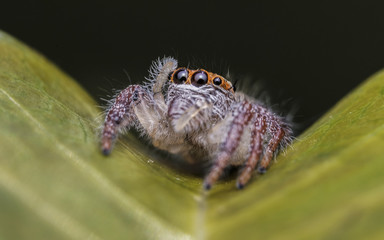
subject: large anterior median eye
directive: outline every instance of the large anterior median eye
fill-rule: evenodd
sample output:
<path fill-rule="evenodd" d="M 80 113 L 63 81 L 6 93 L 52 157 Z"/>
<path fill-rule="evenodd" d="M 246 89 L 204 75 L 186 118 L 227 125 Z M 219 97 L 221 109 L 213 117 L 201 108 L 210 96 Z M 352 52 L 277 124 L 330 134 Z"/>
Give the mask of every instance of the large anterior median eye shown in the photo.
<path fill-rule="evenodd" d="M 194 73 L 193 77 L 192 75 L 191 83 L 195 86 L 199 87 L 206 84 L 208 81 L 208 75 L 203 71 L 199 71 L 195 73 Z"/>
<path fill-rule="evenodd" d="M 187 80 L 188 76 L 188 70 L 184 69 L 181 69 L 177 71 L 174 75 L 173 82 L 177 84 L 179 84 L 183 83 Z"/>

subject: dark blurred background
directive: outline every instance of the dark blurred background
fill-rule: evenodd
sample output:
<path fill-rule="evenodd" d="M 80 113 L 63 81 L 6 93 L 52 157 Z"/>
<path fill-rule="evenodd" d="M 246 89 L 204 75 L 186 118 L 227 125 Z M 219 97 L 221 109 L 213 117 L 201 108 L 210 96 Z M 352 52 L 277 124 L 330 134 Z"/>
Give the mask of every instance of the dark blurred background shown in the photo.
<path fill-rule="evenodd" d="M 171 55 L 179 59 L 180 64 L 185 66 L 190 64 L 225 74 L 228 70 L 240 79 L 248 78 L 258 82 L 269 95 L 271 104 L 284 105 L 282 111 L 288 112 L 296 108 L 295 119 L 301 131 L 311 124 L 357 85 L 384 66 L 384 1 L 244 1 L 123 1 L 60 1 L 36 0 L 1 3 L 0 28 L 16 37 L 41 52 L 74 78 L 102 105 L 101 99 L 112 93 L 112 89 L 122 89 L 130 83 L 127 72 L 133 82 L 142 81 L 152 60 L 160 56 Z"/>

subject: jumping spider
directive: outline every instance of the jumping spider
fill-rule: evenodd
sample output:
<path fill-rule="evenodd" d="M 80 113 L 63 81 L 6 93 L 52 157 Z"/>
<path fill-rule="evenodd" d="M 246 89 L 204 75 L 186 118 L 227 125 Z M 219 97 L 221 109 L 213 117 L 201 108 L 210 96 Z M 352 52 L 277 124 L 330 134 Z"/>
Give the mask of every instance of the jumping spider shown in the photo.
<path fill-rule="evenodd" d="M 101 139 L 102 151 L 105 155 L 109 155 L 118 133 L 122 130 L 134 127 L 150 138 L 154 146 L 174 154 L 178 154 L 190 161 L 207 161 L 212 163 L 212 167 L 204 180 L 204 188 L 208 190 L 219 178 L 228 165 L 244 165 L 237 181 L 237 186 L 240 190 L 250 179 L 254 169 L 258 166 L 258 172 L 264 173 L 275 154 L 291 142 L 292 132 L 290 124 L 282 118 L 243 93 L 237 92 L 231 82 L 221 76 L 203 69 L 193 70 L 182 67 L 177 68 L 177 61 L 169 56 L 153 63 L 149 71 L 150 76 L 144 85 L 130 85 L 119 93 L 108 110 L 104 122 Z"/>

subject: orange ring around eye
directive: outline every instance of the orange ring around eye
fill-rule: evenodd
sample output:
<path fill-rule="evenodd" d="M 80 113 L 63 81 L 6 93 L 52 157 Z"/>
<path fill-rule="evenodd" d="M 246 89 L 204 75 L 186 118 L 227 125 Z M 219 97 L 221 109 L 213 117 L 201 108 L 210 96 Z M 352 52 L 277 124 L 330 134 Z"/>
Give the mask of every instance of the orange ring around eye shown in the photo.
<path fill-rule="evenodd" d="M 227 90 L 232 90 L 233 92 L 232 85 L 229 81 L 225 80 L 222 85 L 223 88 Z"/>
<path fill-rule="evenodd" d="M 234 93 L 233 88 L 231 82 L 226 79 L 223 77 L 217 74 L 213 74 L 213 73 L 209 76 L 211 76 L 210 82 L 212 85 L 219 86 L 224 89 L 228 91 L 232 91 L 230 92 Z M 220 78 L 221 80 L 221 84 L 219 85 L 214 84 L 214 79 L 216 78 Z"/>
<path fill-rule="evenodd" d="M 171 81 L 172 82 L 176 84 L 180 84 L 185 83 L 187 82 L 190 74 L 190 70 L 186 68 L 182 67 L 180 67 L 173 71 L 173 72 L 170 79 Z M 182 76 L 186 78 L 186 80 L 182 81 L 180 79 L 176 79 L 177 75 L 181 72 L 183 71 L 184 69 L 187 73 L 186 76 Z"/>
<path fill-rule="evenodd" d="M 199 69 L 195 71 L 193 72 L 195 73 L 191 74 L 191 78 L 190 80 L 192 85 L 199 87 L 204 85 L 209 84 L 209 76 L 207 71 L 203 69 Z"/>

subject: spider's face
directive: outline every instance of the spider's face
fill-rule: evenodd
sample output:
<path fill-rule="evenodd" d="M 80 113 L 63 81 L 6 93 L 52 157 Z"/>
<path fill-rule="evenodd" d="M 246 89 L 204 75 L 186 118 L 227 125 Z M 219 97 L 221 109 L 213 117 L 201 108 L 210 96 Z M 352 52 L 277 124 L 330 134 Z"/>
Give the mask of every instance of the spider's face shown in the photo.
<path fill-rule="evenodd" d="M 168 116 L 174 131 L 187 133 L 194 132 L 205 132 L 218 122 L 224 118 L 226 114 L 231 108 L 234 101 L 234 90 L 231 83 L 221 76 L 202 69 L 194 70 L 183 68 L 178 68 L 169 74 L 170 85 L 165 100 L 168 106 Z"/>
<path fill-rule="evenodd" d="M 193 70 L 181 67 L 175 70 L 170 73 L 169 76 L 170 81 L 175 84 L 187 84 L 192 85 L 198 88 L 208 85 L 213 85 L 221 88 L 234 94 L 234 88 L 230 81 L 227 80 L 223 77 L 217 74 L 209 72 L 203 69 Z"/>

